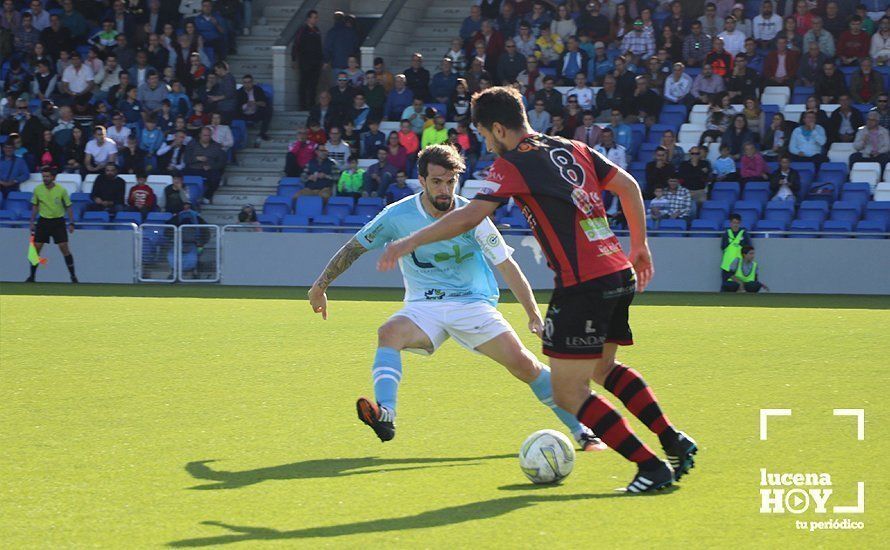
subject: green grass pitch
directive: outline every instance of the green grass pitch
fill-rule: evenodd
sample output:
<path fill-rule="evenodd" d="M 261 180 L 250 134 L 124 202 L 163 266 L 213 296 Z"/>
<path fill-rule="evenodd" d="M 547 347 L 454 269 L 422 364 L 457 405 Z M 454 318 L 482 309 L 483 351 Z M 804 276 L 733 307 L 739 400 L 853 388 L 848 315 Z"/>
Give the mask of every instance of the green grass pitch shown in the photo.
<path fill-rule="evenodd" d="M 886 547 L 890 477 L 887 385 L 890 380 L 890 300 L 886 297 L 643 295 L 631 311 L 637 344 L 619 355 L 646 376 L 673 422 L 699 440 L 698 466 L 675 489 L 652 496 L 625 496 L 613 490 L 629 482 L 634 469 L 612 452 L 579 455 L 572 475 L 560 486 L 534 487 L 522 475 L 515 456 L 525 436 L 540 428 L 562 428 L 554 416 L 502 368 L 449 342 L 433 358 L 406 356 L 396 440 L 383 445 L 355 418 L 354 398 L 371 394 L 370 366 L 378 325 L 400 306 L 398 292 L 333 289 L 327 323 L 310 312 L 303 289 L 243 289 L 237 288 L 5 284 L 0 291 L 0 542 L 3 548 L 244 546 L 465 548 L 676 547 Z M 829 472 L 832 481 L 830 505 L 855 505 L 857 481 L 865 481 L 865 514 L 760 514 L 760 468 L 773 472 Z M 803 530 L 794 523 L 845 518 L 864 522 L 863 530 Z M 760 408 L 791 408 L 792 416 L 770 420 L 768 441 L 759 440 Z M 865 409 L 865 440 L 857 441 L 855 417 L 833 417 L 833 408 Z M 515 302 L 500 307 L 516 328 L 526 324 Z M 634 419 L 632 424 L 650 445 L 658 441 Z M 539 353 L 534 337 L 520 330 L 523 340 Z"/>

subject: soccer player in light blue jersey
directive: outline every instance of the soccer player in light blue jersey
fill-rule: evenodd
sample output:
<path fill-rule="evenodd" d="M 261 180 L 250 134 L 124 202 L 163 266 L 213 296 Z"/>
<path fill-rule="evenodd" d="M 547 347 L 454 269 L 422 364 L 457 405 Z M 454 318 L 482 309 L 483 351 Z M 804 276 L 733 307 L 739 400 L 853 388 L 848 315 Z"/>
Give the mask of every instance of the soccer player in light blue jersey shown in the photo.
<path fill-rule="evenodd" d="M 569 429 L 583 450 L 603 450 L 605 445 L 572 415 L 557 407 L 553 401 L 549 368 L 540 362 L 522 343 L 513 329 L 496 308 L 499 291 L 490 263 L 496 267 L 527 313 L 529 330 L 540 337 L 545 327 L 529 282 L 511 256 L 513 252 L 490 220 L 486 219 L 474 229 L 452 239 L 422 247 L 399 261 L 406 291 L 404 307 L 387 320 L 378 330 L 378 345 L 372 369 L 375 399 L 359 398 L 356 405 L 359 417 L 384 442 L 394 438 L 398 386 L 402 377 L 401 351 L 432 354 L 451 336 L 462 347 L 485 355 L 504 366 L 512 375 L 528 384 L 537 398 L 552 410 Z M 435 145 L 423 149 L 418 158 L 418 172 L 422 191 L 388 206 L 336 253 L 309 291 L 309 298 L 313 311 L 327 317 L 326 288 L 361 255 L 430 225 L 453 209 L 466 205 L 469 201 L 454 194 L 458 179 L 466 167 L 453 146 Z"/>

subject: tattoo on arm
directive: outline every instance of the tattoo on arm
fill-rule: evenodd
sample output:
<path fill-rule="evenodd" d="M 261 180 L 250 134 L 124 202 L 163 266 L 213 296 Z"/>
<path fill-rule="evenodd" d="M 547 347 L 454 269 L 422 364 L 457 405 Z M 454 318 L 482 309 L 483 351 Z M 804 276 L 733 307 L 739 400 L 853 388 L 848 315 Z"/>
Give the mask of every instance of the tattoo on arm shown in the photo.
<path fill-rule="evenodd" d="M 314 284 L 324 290 L 341 274 L 347 270 L 367 249 L 363 246 L 353 237 L 333 256 L 323 271 Z"/>

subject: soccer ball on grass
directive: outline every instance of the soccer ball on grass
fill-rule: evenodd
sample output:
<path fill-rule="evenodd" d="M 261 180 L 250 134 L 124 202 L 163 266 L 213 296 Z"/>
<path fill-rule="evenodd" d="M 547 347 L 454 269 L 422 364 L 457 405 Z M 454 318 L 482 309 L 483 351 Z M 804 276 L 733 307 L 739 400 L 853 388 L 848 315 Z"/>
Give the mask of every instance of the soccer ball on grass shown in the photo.
<path fill-rule="evenodd" d="M 523 443 L 519 453 L 520 466 L 524 474 L 535 484 L 546 484 L 557 483 L 568 476 L 573 469 L 575 453 L 573 444 L 567 436 L 555 430 L 546 429 L 534 432 Z"/>

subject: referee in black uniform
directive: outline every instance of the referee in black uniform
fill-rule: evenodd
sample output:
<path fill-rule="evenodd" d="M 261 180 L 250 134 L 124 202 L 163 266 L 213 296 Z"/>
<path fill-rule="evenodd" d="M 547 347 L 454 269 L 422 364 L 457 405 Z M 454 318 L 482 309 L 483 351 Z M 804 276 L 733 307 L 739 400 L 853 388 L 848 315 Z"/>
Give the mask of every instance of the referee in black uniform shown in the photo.
<path fill-rule="evenodd" d="M 67 190 L 55 184 L 55 173 L 53 168 L 45 166 L 41 168 L 43 183 L 35 188 L 31 199 L 32 207 L 30 222 L 30 229 L 35 241 L 35 247 L 38 254 L 50 238 L 58 245 L 70 274 L 72 284 L 78 282 L 75 272 L 74 261 L 68 246 L 68 233 L 74 233 L 74 219 L 71 200 Z M 30 275 L 25 282 L 35 282 L 37 266 L 29 263 Z M 65 218 L 66 210 L 69 222 L 66 229 Z M 34 221 L 39 213 L 40 218 Z"/>

